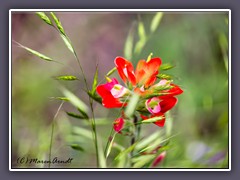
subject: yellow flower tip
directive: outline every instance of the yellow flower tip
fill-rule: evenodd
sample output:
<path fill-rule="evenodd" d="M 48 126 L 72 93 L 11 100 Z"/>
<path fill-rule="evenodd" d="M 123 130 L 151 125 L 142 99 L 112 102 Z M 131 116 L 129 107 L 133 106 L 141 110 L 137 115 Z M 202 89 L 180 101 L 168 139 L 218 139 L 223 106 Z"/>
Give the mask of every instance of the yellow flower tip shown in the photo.
<path fill-rule="evenodd" d="M 153 55 L 153 53 L 150 53 L 147 59 L 147 61 L 148 63 L 151 59 Z"/>
<path fill-rule="evenodd" d="M 106 75 L 105 79 L 106 77 L 107 82 L 112 82 L 112 80 L 108 77 Z"/>

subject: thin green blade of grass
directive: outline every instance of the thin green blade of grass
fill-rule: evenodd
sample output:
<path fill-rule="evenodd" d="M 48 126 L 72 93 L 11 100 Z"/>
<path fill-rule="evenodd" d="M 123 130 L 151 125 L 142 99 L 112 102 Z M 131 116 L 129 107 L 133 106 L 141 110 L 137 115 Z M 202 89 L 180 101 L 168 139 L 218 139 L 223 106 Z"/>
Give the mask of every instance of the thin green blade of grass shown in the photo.
<path fill-rule="evenodd" d="M 114 73 L 117 69 L 115 66 L 114 68 L 109 71 L 106 75 L 106 77 L 108 77 Z"/>
<path fill-rule="evenodd" d="M 128 154 L 129 153 L 133 151 L 138 142 L 135 142 L 135 143 L 126 149 L 122 151 L 116 156 L 114 160 L 118 160 L 122 158 Z"/>
<path fill-rule="evenodd" d="M 131 28 L 130 30 L 127 37 L 124 48 L 124 57 L 129 60 L 132 58 L 133 46 L 134 36 L 133 31 Z"/>
<path fill-rule="evenodd" d="M 79 119 L 85 119 L 85 117 L 75 113 L 70 112 L 66 112 L 67 115 L 71 117 L 73 117 Z"/>
<path fill-rule="evenodd" d="M 53 24 L 47 15 L 43 12 L 36 12 L 36 13 L 43 21 L 52 26 L 53 26 Z"/>
<path fill-rule="evenodd" d="M 138 104 L 140 98 L 138 94 L 134 93 L 129 100 L 128 106 L 126 108 L 125 115 L 130 118 L 132 117 Z"/>
<path fill-rule="evenodd" d="M 163 13 L 161 12 L 157 12 L 159 13 L 156 13 L 151 22 L 150 29 L 150 30 L 152 33 L 156 31 L 157 27 L 159 26 L 163 16 Z"/>
<path fill-rule="evenodd" d="M 161 138 L 161 136 L 163 133 L 159 131 L 157 131 L 155 132 L 148 137 L 142 140 L 137 144 L 135 149 L 140 151 L 142 149 L 150 144 L 155 140 L 159 138 Z"/>
<path fill-rule="evenodd" d="M 76 107 L 86 114 L 87 114 L 88 110 L 88 106 L 75 95 L 71 92 L 68 90 L 64 88 L 60 89 L 62 90 L 62 92 L 66 98 L 68 98 L 71 103 Z"/>
<path fill-rule="evenodd" d="M 155 155 L 143 155 L 145 156 L 140 156 L 136 158 L 134 158 L 133 157 L 132 162 L 134 162 L 133 168 L 141 168 L 145 165 L 152 161 L 154 159 Z"/>
<path fill-rule="evenodd" d="M 72 132 L 72 133 L 76 135 L 81 135 L 79 136 L 84 137 L 91 140 L 93 139 L 92 134 L 93 133 L 85 128 L 77 127 L 73 127 Z"/>
<path fill-rule="evenodd" d="M 95 94 L 97 85 L 98 83 L 98 67 L 97 65 L 96 70 L 94 76 L 92 85 L 92 89 L 91 93 L 94 94 Z"/>
<path fill-rule="evenodd" d="M 60 34 L 60 35 L 68 49 L 75 55 L 75 53 L 74 49 L 70 40 L 66 35 Z"/>
<path fill-rule="evenodd" d="M 136 44 L 134 49 L 134 53 L 139 54 L 142 50 L 147 40 L 147 36 L 146 35 L 144 26 L 143 22 L 140 21 L 138 24 L 138 32 L 139 40 Z"/>
<path fill-rule="evenodd" d="M 78 144 L 72 144 L 70 145 L 72 149 L 83 152 L 84 150 L 85 149 Z"/>

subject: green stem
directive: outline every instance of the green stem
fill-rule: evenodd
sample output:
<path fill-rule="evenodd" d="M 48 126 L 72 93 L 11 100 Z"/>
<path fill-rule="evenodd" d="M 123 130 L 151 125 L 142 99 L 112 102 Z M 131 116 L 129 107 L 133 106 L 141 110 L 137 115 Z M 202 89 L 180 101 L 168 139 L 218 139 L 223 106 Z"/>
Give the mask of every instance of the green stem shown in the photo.
<path fill-rule="evenodd" d="M 58 108 L 58 109 L 55 115 L 54 116 L 52 123 L 51 134 L 50 142 L 49 151 L 49 156 L 48 161 L 49 159 L 49 163 L 48 167 L 50 168 L 51 162 L 50 164 L 51 160 L 52 150 L 53 138 L 54 130 L 55 120 L 61 108 L 64 103 L 64 101 L 62 101 L 59 107 Z"/>
<path fill-rule="evenodd" d="M 88 95 L 91 110 L 92 116 L 91 122 L 91 126 L 93 134 L 94 143 L 96 152 L 97 163 L 97 167 L 99 167 L 99 154 L 98 145 L 97 132 L 96 128 L 95 117 L 93 107 L 93 99 L 89 96 Z M 89 89 L 85 74 L 80 62 L 80 61 L 77 55 L 75 49 L 74 51 L 74 55 L 78 63 L 78 65 L 81 71 L 84 81 L 87 91 L 88 92 L 91 90 Z"/>

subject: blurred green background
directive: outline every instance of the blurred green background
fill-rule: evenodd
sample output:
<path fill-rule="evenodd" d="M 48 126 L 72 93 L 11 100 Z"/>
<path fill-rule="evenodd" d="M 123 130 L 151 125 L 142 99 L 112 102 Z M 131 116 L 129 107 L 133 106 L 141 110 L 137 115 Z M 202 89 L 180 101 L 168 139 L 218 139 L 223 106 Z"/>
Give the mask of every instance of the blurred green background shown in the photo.
<path fill-rule="evenodd" d="M 159 167 L 166 168 L 228 168 L 228 162 L 228 73 L 228 14 L 224 12 L 165 12 L 157 29 L 148 39 L 140 54 L 134 55 L 131 60 L 135 66 L 139 59 L 146 59 L 152 51 L 154 57 L 160 57 L 163 63 L 171 63 L 177 67 L 166 72 L 174 77 L 174 82 L 182 87 L 184 93 L 178 97 L 178 103 L 171 112 L 173 129 L 171 134 L 179 134 L 171 139 L 172 148 L 167 151 L 167 155 L 164 161 Z M 70 82 L 56 81 L 53 77 L 59 75 L 74 75 L 79 76 L 79 69 L 73 56 L 66 47 L 58 33 L 52 28 L 43 22 L 36 14 L 29 12 L 12 12 L 12 39 L 22 44 L 65 64 L 65 65 L 44 61 L 32 55 L 12 42 L 12 166 L 16 168 L 33 167 L 47 167 L 47 164 L 26 164 L 17 163 L 18 157 L 29 157 L 43 159 L 48 159 L 52 120 L 61 102 L 50 97 L 63 96 L 59 90 L 60 84 L 66 87 L 77 95 L 82 100 L 87 103 L 89 99 L 83 90 L 84 86 L 83 80 Z M 91 85 L 97 63 L 99 68 L 99 80 L 103 79 L 105 74 L 114 67 L 114 60 L 116 56 L 123 56 L 124 45 L 130 29 L 132 29 L 135 42 L 138 40 L 137 23 L 140 19 L 144 23 L 146 34 L 150 34 L 149 30 L 151 21 L 155 13 L 151 12 L 138 13 L 130 12 L 95 12 L 91 13 L 69 12 L 56 12 L 61 21 L 76 50 L 88 80 Z M 63 107 L 55 120 L 56 124 L 54 132 L 52 156 L 64 160 L 70 157 L 74 158 L 71 164 L 56 164 L 51 167 L 84 168 L 92 168 L 96 166 L 95 152 L 93 143 L 81 135 L 72 135 L 73 127 L 82 127 L 90 129 L 87 123 L 78 119 L 69 118 L 64 111 L 75 111 L 69 103 L 64 103 Z M 120 114 L 117 109 L 106 109 L 99 104 L 94 103 L 94 109 L 97 120 L 97 131 L 104 145 L 106 142 L 114 120 Z M 143 125 L 142 134 L 148 134 L 160 128 L 153 124 Z M 119 144 L 128 145 L 129 138 L 117 134 L 116 138 Z M 85 151 L 75 151 L 69 145 L 73 142 L 77 142 L 83 147 Z M 110 168 L 115 152 L 113 151 L 108 160 Z M 116 72 L 114 76 L 120 79 Z"/>

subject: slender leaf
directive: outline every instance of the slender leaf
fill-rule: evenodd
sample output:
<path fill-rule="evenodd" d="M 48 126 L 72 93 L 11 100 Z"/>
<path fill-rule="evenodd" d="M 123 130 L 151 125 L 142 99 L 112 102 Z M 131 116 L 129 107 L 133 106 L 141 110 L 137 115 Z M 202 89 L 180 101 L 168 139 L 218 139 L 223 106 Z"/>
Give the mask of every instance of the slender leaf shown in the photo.
<path fill-rule="evenodd" d="M 134 93 L 129 100 L 128 106 L 126 108 L 125 115 L 130 118 L 132 117 L 137 106 L 138 105 L 139 99 L 140 98 L 138 94 Z"/>
<path fill-rule="evenodd" d="M 79 79 L 75 76 L 69 75 L 66 75 L 62 76 L 57 76 L 56 78 L 57 80 L 61 80 L 70 81 L 77 80 Z"/>
<path fill-rule="evenodd" d="M 156 131 L 156 132 L 152 134 L 148 137 L 142 140 L 137 144 L 135 149 L 140 151 L 141 150 L 145 147 L 147 146 L 157 139 L 161 138 L 162 134 L 163 136 L 162 132 L 158 131 Z"/>
<path fill-rule="evenodd" d="M 96 91 L 96 89 L 98 82 L 98 67 L 97 65 L 96 69 L 93 81 L 92 86 L 92 92 L 90 92 L 94 95 Z"/>
<path fill-rule="evenodd" d="M 71 92 L 68 90 L 64 88 L 62 88 L 62 92 L 64 95 L 64 96 L 68 98 L 71 103 L 79 109 L 86 114 L 87 114 L 88 110 L 88 106 L 75 95 Z"/>
<path fill-rule="evenodd" d="M 52 26 L 53 25 L 51 21 L 48 17 L 44 12 L 36 12 L 37 15 L 44 21 L 48 24 Z"/>
<path fill-rule="evenodd" d="M 83 118 L 89 119 L 89 117 L 85 111 L 79 108 L 78 107 L 78 111 L 85 117 Z"/>
<path fill-rule="evenodd" d="M 146 35 L 145 28 L 143 22 L 140 21 L 138 25 L 138 31 L 139 39 L 143 41 L 147 40 L 146 39 Z"/>
<path fill-rule="evenodd" d="M 115 67 L 109 71 L 106 75 L 106 77 L 108 77 L 116 71 L 118 69 Z"/>
<path fill-rule="evenodd" d="M 72 144 L 71 147 L 72 149 L 80 151 L 84 151 L 84 149 L 78 144 Z"/>
<path fill-rule="evenodd" d="M 124 57 L 128 59 L 129 61 L 132 57 L 133 46 L 134 36 L 133 31 L 131 28 L 130 30 L 127 37 L 124 48 Z"/>
<path fill-rule="evenodd" d="M 157 116 L 159 117 L 155 117 L 144 120 L 139 123 L 153 123 L 160 120 L 164 119 L 164 117 L 162 116 Z"/>
<path fill-rule="evenodd" d="M 99 154 L 99 164 L 100 168 L 106 168 L 107 167 L 106 163 L 106 159 L 104 155 L 103 147 L 102 146 L 101 141 L 100 141 L 98 150 Z"/>
<path fill-rule="evenodd" d="M 159 74 L 158 73 L 157 78 L 161 79 L 165 79 L 170 80 L 172 79 L 172 76 L 167 74 L 161 74 L 163 73 Z"/>
<path fill-rule="evenodd" d="M 73 117 L 79 119 L 85 119 L 85 117 L 75 113 L 70 112 L 66 112 L 67 115 L 71 117 Z"/>
<path fill-rule="evenodd" d="M 63 100 L 64 101 L 69 101 L 69 99 L 65 97 L 51 97 L 51 99 Z"/>
<path fill-rule="evenodd" d="M 72 53 L 75 54 L 75 53 L 74 49 L 70 40 L 66 35 L 60 34 L 60 35 L 63 40 L 65 44 Z"/>
<path fill-rule="evenodd" d="M 163 13 L 161 12 L 157 12 L 159 13 L 156 13 L 152 20 L 150 28 L 150 30 L 152 33 L 155 32 L 160 23 L 163 16 Z"/>
<path fill-rule="evenodd" d="M 150 162 L 154 159 L 155 155 L 143 155 L 145 156 L 140 156 L 132 159 L 132 162 L 134 162 L 133 168 L 141 168 L 146 164 Z"/>
<path fill-rule="evenodd" d="M 87 128 L 76 127 L 75 125 L 72 130 L 73 134 L 79 135 L 88 139 L 92 139 L 91 140 L 93 139 L 92 134 L 92 132 L 91 131 L 86 129 Z"/>
<path fill-rule="evenodd" d="M 102 98 L 95 93 L 96 94 L 92 94 L 92 92 L 87 92 L 90 97 L 99 103 L 102 104 Z"/>
<path fill-rule="evenodd" d="M 116 133 L 114 133 L 114 134 L 111 139 L 110 141 L 109 139 L 110 142 L 107 148 L 106 155 L 106 159 L 108 157 L 110 153 L 113 146 L 114 141 Z"/>
<path fill-rule="evenodd" d="M 169 63 L 164 63 L 166 64 L 163 64 L 160 66 L 160 70 L 168 70 L 174 68 L 175 66 Z"/>
<path fill-rule="evenodd" d="M 117 160 L 122 158 L 127 155 L 128 155 L 128 153 L 132 152 L 137 144 L 139 142 L 135 142 L 135 143 L 126 149 L 122 151 L 116 156 L 114 160 Z"/>
<path fill-rule="evenodd" d="M 135 46 L 134 53 L 139 54 L 142 50 L 146 42 L 147 38 L 145 31 L 145 30 L 143 22 L 140 21 L 138 25 L 138 32 L 139 40 L 136 44 Z"/>

